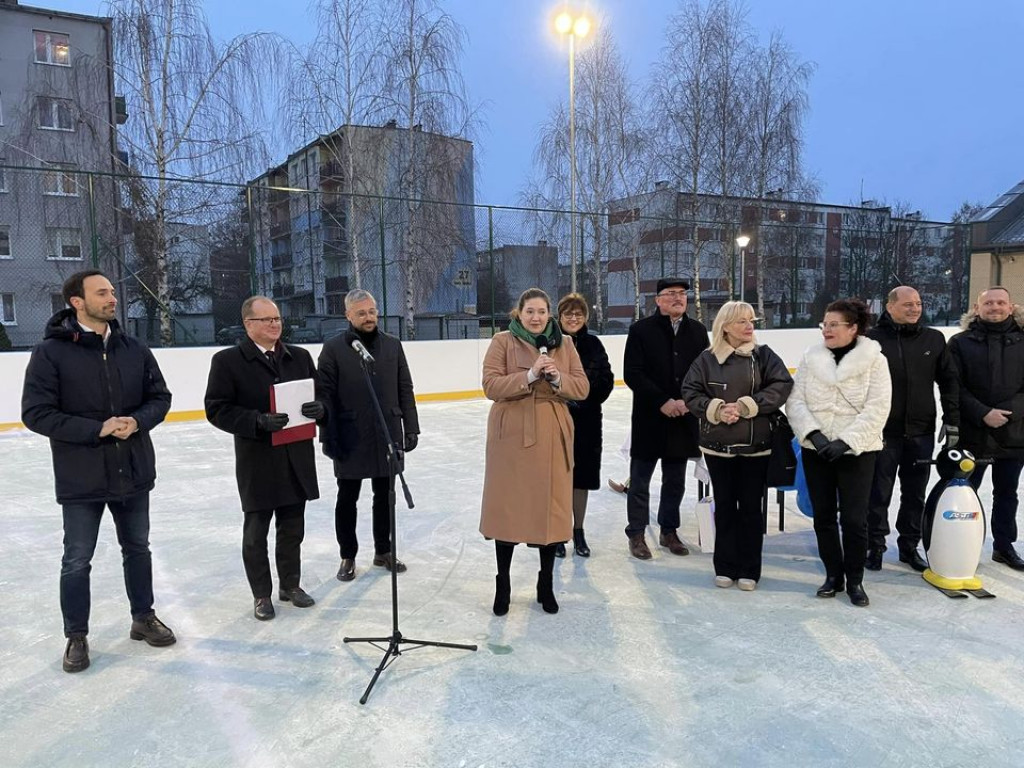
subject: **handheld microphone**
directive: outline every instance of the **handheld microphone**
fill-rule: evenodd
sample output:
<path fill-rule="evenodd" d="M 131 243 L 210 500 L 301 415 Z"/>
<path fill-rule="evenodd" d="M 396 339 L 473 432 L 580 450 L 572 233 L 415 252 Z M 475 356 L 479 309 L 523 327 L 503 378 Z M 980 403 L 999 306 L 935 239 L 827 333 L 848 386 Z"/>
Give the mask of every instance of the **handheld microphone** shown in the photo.
<path fill-rule="evenodd" d="M 376 361 L 370 353 L 354 331 L 350 330 L 345 335 L 345 342 L 361 357 L 364 362 L 372 364 Z"/>
<path fill-rule="evenodd" d="M 536 336 L 536 345 L 541 355 L 548 355 L 548 346 L 549 342 L 547 337 L 543 334 Z M 555 380 L 555 375 L 546 372 L 543 377 L 550 382 Z"/>

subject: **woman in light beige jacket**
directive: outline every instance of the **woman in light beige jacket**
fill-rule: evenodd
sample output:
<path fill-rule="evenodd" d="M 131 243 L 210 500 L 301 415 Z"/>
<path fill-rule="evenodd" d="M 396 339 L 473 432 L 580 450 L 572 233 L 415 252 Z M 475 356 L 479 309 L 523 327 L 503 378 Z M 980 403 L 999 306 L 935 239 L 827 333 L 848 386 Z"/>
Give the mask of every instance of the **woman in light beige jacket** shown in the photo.
<path fill-rule="evenodd" d="M 589 391 L 589 383 L 571 338 L 563 336 L 551 313 L 550 299 L 544 291 L 533 287 L 521 294 L 508 331 L 495 334 L 483 362 L 483 386 L 486 397 L 494 401 L 488 417 L 485 473 L 480 530 L 486 538 L 495 540 L 497 568 L 494 614 L 506 615 L 510 600 L 510 566 L 516 542 L 539 547 L 541 565 L 537 585 L 537 599 L 547 613 L 557 613 L 558 605 L 553 594 L 552 575 L 556 544 L 570 538 L 572 527 L 573 424 L 566 401 L 584 399 Z"/>

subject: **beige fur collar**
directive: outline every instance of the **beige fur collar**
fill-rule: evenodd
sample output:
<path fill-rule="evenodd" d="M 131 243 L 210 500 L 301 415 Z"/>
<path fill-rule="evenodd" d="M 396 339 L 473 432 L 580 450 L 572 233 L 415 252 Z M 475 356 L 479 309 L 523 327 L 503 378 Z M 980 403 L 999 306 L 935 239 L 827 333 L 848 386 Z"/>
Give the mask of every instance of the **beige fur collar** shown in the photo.
<path fill-rule="evenodd" d="M 711 350 L 715 358 L 720 365 L 724 363 L 730 355 L 735 354 L 748 357 L 751 356 L 756 348 L 756 344 L 752 342 L 744 344 L 739 347 L 735 348 L 725 341 L 721 340 L 714 345 Z"/>

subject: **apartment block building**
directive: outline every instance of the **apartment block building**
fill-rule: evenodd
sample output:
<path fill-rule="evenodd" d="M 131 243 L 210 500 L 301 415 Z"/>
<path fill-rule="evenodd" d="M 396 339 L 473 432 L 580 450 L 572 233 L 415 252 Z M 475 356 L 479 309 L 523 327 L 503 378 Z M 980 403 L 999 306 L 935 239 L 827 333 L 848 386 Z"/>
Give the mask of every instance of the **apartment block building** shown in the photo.
<path fill-rule="evenodd" d="M 117 207 L 115 185 L 108 177 L 84 177 L 75 171 L 114 171 L 116 160 L 116 124 L 124 121 L 123 104 L 114 95 L 110 19 L 27 6 L 15 0 L 0 0 L 0 318 L 14 347 L 27 347 L 41 339 L 46 319 L 64 304 L 60 294 L 62 282 L 73 272 L 96 265 L 116 276 Z"/>
<path fill-rule="evenodd" d="M 393 122 L 383 126 L 346 125 L 305 145 L 283 163 L 250 182 L 254 192 L 250 228 L 253 234 L 256 284 L 278 302 L 284 316 L 307 328 L 333 328 L 344 313 L 344 294 L 360 286 L 376 296 L 384 329 L 405 336 L 409 312 L 430 317 L 432 328 L 438 315 L 474 314 L 477 305 L 476 254 L 473 208 L 473 145 L 469 141 L 396 126 Z"/>

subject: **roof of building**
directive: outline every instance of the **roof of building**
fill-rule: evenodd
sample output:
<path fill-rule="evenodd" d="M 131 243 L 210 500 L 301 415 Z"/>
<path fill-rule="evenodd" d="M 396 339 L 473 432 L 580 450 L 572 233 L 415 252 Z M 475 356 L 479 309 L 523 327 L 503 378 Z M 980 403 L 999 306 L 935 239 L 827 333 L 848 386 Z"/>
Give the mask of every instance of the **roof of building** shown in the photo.
<path fill-rule="evenodd" d="M 112 18 L 105 16 L 97 16 L 25 5 L 16 2 L 12 3 L 8 2 L 0 2 L 0 10 L 18 11 L 51 17 L 56 17 L 103 24 L 109 27 L 112 23 Z"/>
<path fill-rule="evenodd" d="M 973 248 L 992 247 L 1020 246 L 1024 245 L 1024 181 L 1022 181 L 994 201 L 971 220 Z"/>

